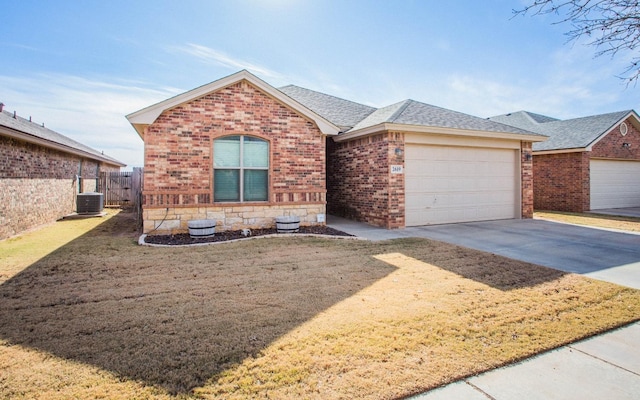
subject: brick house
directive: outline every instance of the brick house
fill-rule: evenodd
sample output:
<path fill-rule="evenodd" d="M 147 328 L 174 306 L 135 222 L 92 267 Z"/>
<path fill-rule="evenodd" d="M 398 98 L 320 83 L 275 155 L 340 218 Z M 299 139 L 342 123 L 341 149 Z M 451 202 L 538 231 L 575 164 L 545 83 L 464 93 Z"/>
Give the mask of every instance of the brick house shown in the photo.
<path fill-rule="evenodd" d="M 75 211 L 76 207 L 76 193 L 96 191 L 96 179 L 101 171 L 118 171 L 125 164 L 47 128 L 3 109 L 4 105 L 0 102 L 0 239 L 8 238 L 26 230 L 55 221 Z"/>
<path fill-rule="evenodd" d="M 143 202 L 144 233 L 185 232 L 191 219 L 216 219 L 218 230 L 273 226 L 275 217 L 282 215 L 299 215 L 303 225 L 323 224 L 326 212 L 389 228 L 440 223 L 509 218 L 530 218 L 533 212 L 531 145 L 546 137 L 522 129 L 409 100 L 378 109 L 292 85 L 276 89 L 245 70 L 133 113 L 126 116 L 145 143 Z"/>
<path fill-rule="evenodd" d="M 636 112 L 631 110 L 617 112 L 565 120 L 561 120 L 525 111 L 521 111 L 489 118 L 492 120 L 549 136 L 548 142 L 533 144 L 534 202 L 534 209 L 579 212 L 609 208 L 640 207 L 640 121 Z"/>

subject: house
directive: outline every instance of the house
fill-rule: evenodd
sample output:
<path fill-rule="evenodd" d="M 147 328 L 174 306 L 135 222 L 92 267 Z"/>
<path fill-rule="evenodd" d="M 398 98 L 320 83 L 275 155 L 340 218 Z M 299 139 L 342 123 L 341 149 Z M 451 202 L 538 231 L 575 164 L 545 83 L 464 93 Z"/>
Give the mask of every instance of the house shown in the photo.
<path fill-rule="evenodd" d="M 525 111 L 511 113 L 490 118 L 490 120 L 549 136 L 547 141 L 533 144 L 534 202 L 534 209 L 579 212 L 609 208 L 640 207 L 640 121 L 637 113 L 631 109 L 623 111 L 566 120 L 561 120 Z"/>
<path fill-rule="evenodd" d="M 4 104 L 0 103 L 0 239 L 8 238 L 26 230 L 55 221 L 76 210 L 76 193 L 96 191 L 96 179 L 101 171 L 118 171 L 125 164 L 39 124 L 4 110 Z"/>
<path fill-rule="evenodd" d="M 145 157 L 143 198 L 143 229 L 145 233 L 186 232 L 188 221 L 194 219 L 216 219 L 220 230 L 273 226 L 275 217 L 282 215 L 299 215 L 303 225 L 323 224 L 327 212 L 390 228 L 439 223 L 529 217 L 533 214 L 531 166 L 531 144 L 546 137 L 522 129 L 409 100 L 379 109 L 295 86 L 277 89 L 244 70 L 135 112 L 126 116 L 145 143 Z"/>

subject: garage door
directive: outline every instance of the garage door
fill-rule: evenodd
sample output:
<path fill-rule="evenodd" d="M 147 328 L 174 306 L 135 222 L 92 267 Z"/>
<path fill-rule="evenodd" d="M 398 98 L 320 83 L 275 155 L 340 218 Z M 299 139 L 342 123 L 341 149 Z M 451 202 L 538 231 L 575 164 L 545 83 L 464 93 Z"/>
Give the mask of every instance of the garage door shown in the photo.
<path fill-rule="evenodd" d="M 590 165 L 590 185 L 591 191 L 590 195 L 591 207 L 592 210 L 607 208 L 640 207 L 640 161 L 591 160 Z"/>
<path fill-rule="evenodd" d="M 512 149 L 475 148 L 409 144 L 405 150 L 405 167 L 406 171 L 405 182 L 406 191 L 405 195 L 406 225 L 411 226 L 514 218 L 519 217 L 519 174 L 517 174 L 517 152 Z"/>

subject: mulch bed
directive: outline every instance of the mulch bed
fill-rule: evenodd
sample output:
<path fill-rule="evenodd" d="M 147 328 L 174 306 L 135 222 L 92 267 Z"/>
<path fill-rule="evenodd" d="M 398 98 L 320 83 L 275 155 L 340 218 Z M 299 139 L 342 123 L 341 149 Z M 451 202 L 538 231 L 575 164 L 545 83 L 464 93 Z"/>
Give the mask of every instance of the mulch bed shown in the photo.
<path fill-rule="evenodd" d="M 221 242 L 238 239 L 247 238 L 240 229 L 235 231 L 229 231 L 217 232 L 211 237 L 194 239 L 187 233 L 168 235 L 150 235 L 145 238 L 145 243 L 151 244 L 174 245 L 183 245 L 207 243 L 217 242 Z M 313 234 L 333 236 L 340 236 L 353 237 L 353 235 L 325 226 L 301 226 L 297 234 Z M 269 228 L 265 229 L 252 229 L 250 236 L 252 237 L 277 234 L 276 228 Z M 282 234 L 285 235 L 296 235 L 294 234 Z"/>

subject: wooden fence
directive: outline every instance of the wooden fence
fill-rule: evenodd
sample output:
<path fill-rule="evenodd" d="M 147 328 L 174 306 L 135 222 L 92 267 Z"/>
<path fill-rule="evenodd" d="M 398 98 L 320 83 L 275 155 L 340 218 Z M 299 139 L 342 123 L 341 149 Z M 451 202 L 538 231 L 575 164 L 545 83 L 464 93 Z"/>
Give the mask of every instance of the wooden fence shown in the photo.
<path fill-rule="evenodd" d="M 98 181 L 98 189 L 97 191 L 104 194 L 104 205 L 128 208 L 133 207 L 138 214 L 138 220 L 141 221 L 142 192 L 143 168 L 133 168 L 133 171 L 111 172 L 101 172 Z"/>

